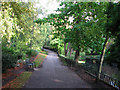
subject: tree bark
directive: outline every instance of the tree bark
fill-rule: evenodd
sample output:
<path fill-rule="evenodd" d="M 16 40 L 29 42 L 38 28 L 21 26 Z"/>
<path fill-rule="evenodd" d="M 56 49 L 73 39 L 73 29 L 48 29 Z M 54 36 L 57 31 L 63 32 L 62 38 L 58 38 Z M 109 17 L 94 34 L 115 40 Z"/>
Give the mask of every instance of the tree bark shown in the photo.
<path fill-rule="evenodd" d="M 79 45 L 80 47 L 79 42 L 79 38 L 78 38 L 80 33 L 78 29 L 76 31 L 76 43 L 77 49 L 75 53 L 75 59 L 74 57 L 75 63 L 75 65 L 76 67 L 79 59 L 79 50 L 80 52 L 79 48 L 80 50 Z M 79 16 L 78 15 L 76 23 L 79 24 L 80 20 L 81 22 L 81 17 Z M 77 3 L 77 2 L 76 1 L 76 3 Z M 78 12 L 79 14 L 79 11 Z"/>
<path fill-rule="evenodd" d="M 70 57 L 72 53 L 72 51 L 73 51 L 71 47 L 70 48 Z"/>
<path fill-rule="evenodd" d="M 75 67 L 77 65 L 79 58 L 79 48 L 78 48 L 75 53 L 75 59 L 74 57 L 75 63 Z"/>
<path fill-rule="evenodd" d="M 99 70 L 98 75 L 98 79 L 100 79 L 100 77 L 102 69 L 102 65 L 104 60 L 105 52 L 108 41 L 108 37 L 107 35 L 103 46 L 102 52 L 100 58 Z"/>
<path fill-rule="evenodd" d="M 66 57 L 67 55 L 66 44 L 65 42 L 64 44 L 64 51 Z"/>
<path fill-rule="evenodd" d="M 100 57 L 100 61 L 98 73 L 97 79 L 100 79 L 101 72 L 102 70 L 102 66 L 104 58 L 105 52 L 107 46 L 108 40 L 109 39 L 107 34 L 106 37 L 103 47 L 102 52 Z M 111 13 L 107 13 L 107 24 L 108 22 L 109 17 L 110 19 L 110 15 L 109 14 Z M 107 29 L 109 29 L 108 27 Z M 111 2 L 110 3 L 111 5 Z M 96 81 L 97 81 L 97 80 L 96 79 Z"/>
<path fill-rule="evenodd" d="M 68 44 L 67 51 L 67 56 L 70 50 L 70 41 Z"/>

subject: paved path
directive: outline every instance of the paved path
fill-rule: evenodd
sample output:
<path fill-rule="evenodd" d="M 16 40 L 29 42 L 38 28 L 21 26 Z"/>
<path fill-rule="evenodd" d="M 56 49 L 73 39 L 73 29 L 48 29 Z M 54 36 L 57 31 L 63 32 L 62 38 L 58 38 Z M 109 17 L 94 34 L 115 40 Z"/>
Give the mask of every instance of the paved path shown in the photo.
<path fill-rule="evenodd" d="M 25 85 L 24 88 L 90 88 L 92 87 L 83 80 L 74 72 L 68 68 L 69 67 L 63 65 L 56 53 L 53 52 L 49 50 L 46 51 L 48 51 L 48 55 L 45 60 L 44 59 L 43 66 L 41 68 L 37 68 L 32 74 L 32 75 L 28 81 Z"/>

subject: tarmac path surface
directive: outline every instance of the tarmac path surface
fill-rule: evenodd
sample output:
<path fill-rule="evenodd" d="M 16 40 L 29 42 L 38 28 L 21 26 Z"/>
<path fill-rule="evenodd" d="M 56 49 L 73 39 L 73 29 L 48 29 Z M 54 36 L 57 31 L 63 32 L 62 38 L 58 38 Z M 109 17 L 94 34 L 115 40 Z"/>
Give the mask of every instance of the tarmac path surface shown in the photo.
<path fill-rule="evenodd" d="M 64 66 L 55 52 L 45 49 L 48 51 L 48 55 L 45 59 L 41 68 L 36 68 L 34 72 L 32 74 L 30 78 L 26 84 L 25 84 L 24 88 L 92 88 L 91 85 L 90 85 L 79 77 L 78 75 L 66 66 Z"/>

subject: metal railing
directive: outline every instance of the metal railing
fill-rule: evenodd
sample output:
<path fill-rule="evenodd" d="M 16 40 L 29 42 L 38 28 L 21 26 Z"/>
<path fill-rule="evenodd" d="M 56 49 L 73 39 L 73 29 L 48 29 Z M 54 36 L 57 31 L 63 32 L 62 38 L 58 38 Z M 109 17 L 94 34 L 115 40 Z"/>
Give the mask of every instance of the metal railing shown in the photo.
<path fill-rule="evenodd" d="M 120 81 L 119 80 L 112 77 L 104 73 L 101 73 L 100 76 L 100 80 L 110 85 L 111 86 L 112 86 L 117 89 L 120 90 Z M 99 66 L 97 61 L 95 64 L 93 63 L 90 64 L 89 62 L 87 63 L 82 65 L 82 64 L 79 66 L 83 65 L 81 66 L 90 74 L 94 77 L 96 78 L 98 74 L 98 66 Z M 99 59 L 99 57 L 95 58 L 97 57 L 90 57 L 86 56 L 88 57 L 85 56 L 85 58 L 90 58 L 91 60 L 95 60 Z M 69 59 L 68 61 L 65 57 L 61 56 L 60 57 L 64 58 L 68 63 Z M 71 62 L 74 60 L 70 60 Z"/>
<path fill-rule="evenodd" d="M 119 80 L 112 77 L 106 74 L 102 73 L 101 72 L 100 79 L 101 80 L 110 85 L 118 89 L 120 89 L 120 81 Z"/>

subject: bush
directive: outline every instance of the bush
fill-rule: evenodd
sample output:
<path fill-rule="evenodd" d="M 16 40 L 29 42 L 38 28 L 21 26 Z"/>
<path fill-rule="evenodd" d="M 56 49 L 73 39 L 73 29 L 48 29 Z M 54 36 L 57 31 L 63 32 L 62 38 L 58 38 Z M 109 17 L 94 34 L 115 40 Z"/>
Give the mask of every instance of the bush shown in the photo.
<path fill-rule="evenodd" d="M 40 53 L 36 50 L 31 49 L 27 50 L 27 51 L 26 53 L 29 57 L 38 55 Z"/>
<path fill-rule="evenodd" d="M 3 47 L 2 48 L 2 71 L 5 72 L 8 68 L 12 68 L 16 66 L 15 65 L 17 61 L 17 54 L 15 53 L 13 48 Z"/>

